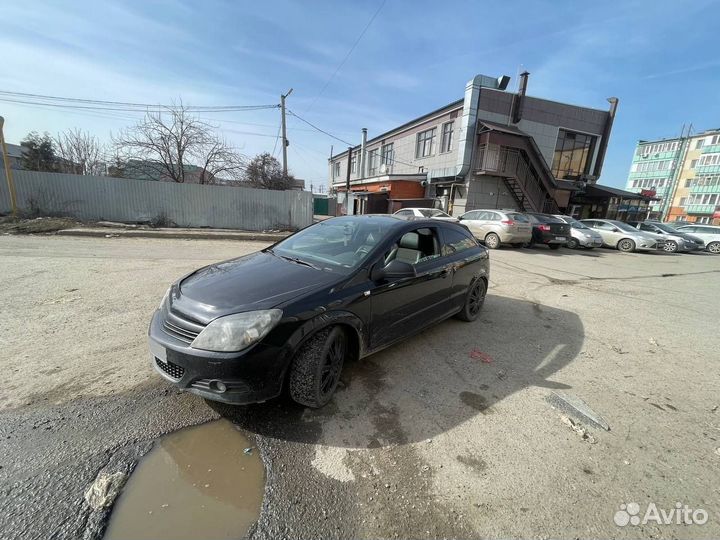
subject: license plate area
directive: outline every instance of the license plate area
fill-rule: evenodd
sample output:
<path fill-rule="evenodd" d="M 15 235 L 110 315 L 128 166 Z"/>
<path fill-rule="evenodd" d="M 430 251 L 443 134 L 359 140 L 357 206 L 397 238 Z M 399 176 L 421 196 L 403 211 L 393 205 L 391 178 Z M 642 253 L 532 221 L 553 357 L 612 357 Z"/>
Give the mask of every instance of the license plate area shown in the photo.
<path fill-rule="evenodd" d="M 557 241 L 566 241 L 566 237 L 562 236 L 556 236 L 555 239 Z"/>

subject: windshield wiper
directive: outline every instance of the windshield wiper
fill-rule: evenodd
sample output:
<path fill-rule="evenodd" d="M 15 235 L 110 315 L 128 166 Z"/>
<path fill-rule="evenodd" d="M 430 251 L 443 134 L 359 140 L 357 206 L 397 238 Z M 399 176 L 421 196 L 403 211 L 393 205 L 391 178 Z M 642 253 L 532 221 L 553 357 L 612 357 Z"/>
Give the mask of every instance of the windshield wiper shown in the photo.
<path fill-rule="evenodd" d="M 317 266 L 313 264 L 296 257 L 292 257 L 284 255 L 277 255 L 282 258 L 296 263 L 299 264 L 307 266 L 317 270 L 321 269 Z"/>

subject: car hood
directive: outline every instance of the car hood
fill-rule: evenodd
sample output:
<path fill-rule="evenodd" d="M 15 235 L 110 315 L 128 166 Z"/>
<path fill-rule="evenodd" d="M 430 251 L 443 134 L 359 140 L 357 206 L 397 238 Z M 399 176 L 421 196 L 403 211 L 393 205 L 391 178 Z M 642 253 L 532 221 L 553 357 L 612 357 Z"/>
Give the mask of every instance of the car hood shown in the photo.
<path fill-rule="evenodd" d="M 173 289 L 170 300 L 173 309 L 205 324 L 220 316 L 241 312 L 273 308 L 285 302 L 319 288 L 332 285 L 337 282 L 339 275 L 316 269 L 283 259 L 267 252 L 258 252 L 249 255 L 215 264 L 200 269 L 181 280 Z"/>

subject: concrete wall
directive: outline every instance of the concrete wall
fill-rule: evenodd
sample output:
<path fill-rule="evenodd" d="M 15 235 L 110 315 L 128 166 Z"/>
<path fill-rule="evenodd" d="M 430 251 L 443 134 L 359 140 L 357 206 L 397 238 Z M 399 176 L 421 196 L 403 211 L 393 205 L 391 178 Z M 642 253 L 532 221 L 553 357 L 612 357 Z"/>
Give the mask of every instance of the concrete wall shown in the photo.
<path fill-rule="evenodd" d="M 85 220 L 107 220 L 125 222 L 147 222 L 163 214 L 180 227 L 206 227 L 250 230 L 297 229 L 312 224 L 313 202 L 312 193 L 299 191 L 277 191 L 246 188 L 174 183 L 26 171 L 13 171 L 19 208 L 27 212 L 35 208 L 39 210 L 39 215 L 63 215 Z M 7 213 L 11 208 L 4 172 L 0 172 L 0 212 Z"/>

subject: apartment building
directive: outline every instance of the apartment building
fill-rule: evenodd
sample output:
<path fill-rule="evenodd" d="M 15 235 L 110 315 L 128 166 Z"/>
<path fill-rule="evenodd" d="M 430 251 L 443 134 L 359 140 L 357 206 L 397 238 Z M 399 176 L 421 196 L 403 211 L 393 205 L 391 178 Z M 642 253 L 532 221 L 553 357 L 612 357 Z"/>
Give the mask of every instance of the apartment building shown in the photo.
<path fill-rule="evenodd" d="M 696 134 L 688 135 L 677 138 L 652 141 L 638 141 L 626 186 L 628 190 L 647 195 L 654 195 L 660 199 L 651 207 L 650 218 L 668 221 L 688 221 L 709 224 L 720 224 L 720 130 L 711 130 Z"/>
<path fill-rule="evenodd" d="M 423 206 L 430 203 L 455 215 L 477 208 L 514 208 L 524 211 L 564 212 L 569 208 L 571 194 L 596 181 L 600 176 L 617 103 L 617 98 L 611 98 L 609 111 L 561 103 L 527 95 L 529 73 L 522 73 L 517 93 L 508 91 L 509 77 L 493 78 L 479 74 L 467 83 L 464 98 L 453 102 L 370 139 L 363 128 L 361 143 L 348 151 L 329 157 L 330 184 L 348 213 L 386 212 L 402 204 L 423 201 Z M 348 183 L 352 195 L 343 203 Z"/>

